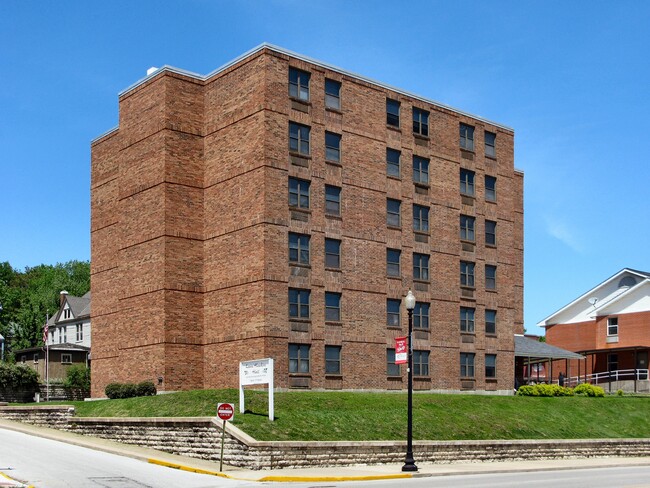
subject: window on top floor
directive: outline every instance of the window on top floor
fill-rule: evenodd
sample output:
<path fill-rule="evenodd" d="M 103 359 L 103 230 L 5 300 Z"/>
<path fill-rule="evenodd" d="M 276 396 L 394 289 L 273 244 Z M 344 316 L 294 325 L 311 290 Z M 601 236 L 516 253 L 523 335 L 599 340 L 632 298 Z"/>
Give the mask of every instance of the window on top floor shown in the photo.
<path fill-rule="evenodd" d="M 496 134 L 488 131 L 485 131 L 484 135 L 485 155 L 489 157 L 496 158 L 496 151 L 495 147 L 496 139 Z"/>
<path fill-rule="evenodd" d="M 466 124 L 460 123 L 460 148 L 470 151 L 474 151 L 474 127 Z"/>
<path fill-rule="evenodd" d="M 423 136 L 428 137 L 429 133 L 429 112 L 422 109 L 417 108 L 413 107 L 413 130 L 414 134 Z"/>
<path fill-rule="evenodd" d="M 309 101 L 309 93 L 310 73 L 296 68 L 289 68 L 289 96 L 307 102 Z"/>
<path fill-rule="evenodd" d="M 337 81 L 329 79 L 325 79 L 325 106 L 332 109 L 340 110 L 341 106 L 340 93 L 341 87 L 341 83 Z"/>
<path fill-rule="evenodd" d="M 387 125 L 399 128 L 400 124 L 400 103 L 396 100 L 390 99 L 386 99 L 386 118 Z"/>

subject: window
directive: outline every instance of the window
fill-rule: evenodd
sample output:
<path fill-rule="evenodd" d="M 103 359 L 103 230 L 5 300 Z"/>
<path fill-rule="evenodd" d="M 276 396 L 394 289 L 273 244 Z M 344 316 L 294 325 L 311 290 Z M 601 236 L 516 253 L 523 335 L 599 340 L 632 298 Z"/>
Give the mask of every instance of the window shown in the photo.
<path fill-rule="evenodd" d="M 496 354 L 485 354 L 485 378 L 496 378 Z"/>
<path fill-rule="evenodd" d="M 67 343 L 67 326 L 63 326 L 60 330 L 60 342 L 65 343 Z"/>
<path fill-rule="evenodd" d="M 618 318 L 616 317 L 609 317 L 607 323 L 607 335 L 610 336 L 614 336 L 618 335 Z"/>
<path fill-rule="evenodd" d="M 387 198 L 387 225 L 393 227 L 400 227 L 401 224 L 400 213 L 401 202 L 398 200 Z"/>
<path fill-rule="evenodd" d="M 26 357 L 27 356 L 23 355 L 21 357 L 21 363 L 24 364 L 26 363 Z"/>
<path fill-rule="evenodd" d="M 309 89 L 310 73 L 294 68 L 289 68 L 289 96 L 305 101 L 309 101 Z"/>
<path fill-rule="evenodd" d="M 289 122 L 289 150 L 304 156 L 309 156 L 310 152 L 310 127 L 292 122 Z"/>
<path fill-rule="evenodd" d="M 400 102 L 390 99 L 386 99 L 387 125 L 399 128 L 400 124 Z"/>
<path fill-rule="evenodd" d="M 397 299 L 387 299 L 387 327 L 401 327 L 400 312 L 401 300 Z"/>
<path fill-rule="evenodd" d="M 419 232 L 429 232 L 429 207 L 413 204 L 413 230 Z"/>
<path fill-rule="evenodd" d="M 341 346 L 325 346 L 325 374 L 341 374 Z"/>
<path fill-rule="evenodd" d="M 460 123 L 460 148 L 470 151 L 474 151 L 474 127 L 466 124 Z"/>
<path fill-rule="evenodd" d="M 309 254 L 309 246 L 310 236 L 308 235 L 293 233 L 290 232 L 288 237 L 289 247 L 289 262 L 308 265 L 310 261 Z"/>
<path fill-rule="evenodd" d="M 415 350 L 413 353 L 413 376 L 429 376 L 429 351 Z"/>
<path fill-rule="evenodd" d="M 306 344 L 290 344 L 288 345 L 289 353 L 289 373 L 309 373 L 310 369 L 309 365 L 310 357 L 310 345 Z"/>
<path fill-rule="evenodd" d="M 310 290 L 289 288 L 289 317 L 293 319 L 309 319 L 310 315 Z"/>
<path fill-rule="evenodd" d="M 428 122 L 429 116 L 429 112 L 424 110 L 413 107 L 413 133 L 423 136 L 428 137 L 429 133 L 429 127 Z"/>
<path fill-rule="evenodd" d="M 340 110 L 341 106 L 340 97 L 341 83 L 330 79 L 325 79 L 325 107 L 333 109 Z"/>
<path fill-rule="evenodd" d="M 71 364 L 72 362 L 72 355 L 69 353 L 62 353 L 61 356 L 61 363 L 64 364 Z"/>
<path fill-rule="evenodd" d="M 413 156 L 413 182 L 425 185 L 429 185 L 429 160 L 418 156 Z"/>
<path fill-rule="evenodd" d="M 460 376 L 464 378 L 472 378 L 475 376 L 474 371 L 474 365 L 475 353 L 460 353 Z"/>
<path fill-rule="evenodd" d="M 417 302 L 413 311 L 413 327 L 416 329 L 429 330 L 429 314 L 430 304 L 422 302 Z"/>
<path fill-rule="evenodd" d="M 616 353 L 609 353 L 607 356 L 607 363 L 608 371 L 617 371 L 619 367 L 618 364 L 618 354 Z"/>
<path fill-rule="evenodd" d="M 340 250 L 341 242 L 340 240 L 325 238 L 325 267 L 333 269 L 340 269 L 341 265 L 340 258 Z"/>
<path fill-rule="evenodd" d="M 394 277 L 400 277 L 400 259 L 401 251 L 393 249 L 387 249 L 387 275 Z"/>
<path fill-rule="evenodd" d="M 485 309 L 485 334 L 496 335 L 496 321 L 497 311 L 495 310 Z"/>
<path fill-rule="evenodd" d="M 34 353 L 33 357 L 33 361 L 34 363 L 38 363 L 39 359 L 39 355 L 38 353 Z"/>
<path fill-rule="evenodd" d="M 475 173 L 472 171 L 464 169 L 460 169 L 460 190 L 461 194 L 469 196 L 474 196 L 474 179 Z"/>
<path fill-rule="evenodd" d="M 413 255 L 413 279 L 418 280 L 429 281 L 429 260 L 430 256 L 425 254 L 415 253 Z"/>
<path fill-rule="evenodd" d="M 390 376 L 400 376 L 401 374 L 400 369 L 400 365 L 395 364 L 395 349 L 387 349 L 386 353 L 387 375 Z"/>
<path fill-rule="evenodd" d="M 485 131 L 484 135 L 485 155 L 489 157 L 496 158 L 495 143 L 496 138 L 496 134 L 491 132 Z"/>
<path fill-rule="evenodd" d="M 471 307 L 460 307 L 460 328 L 461 332 L 474 333 L 475 331 L 475 309 Z"/>
<path fill-rule="evenodd" d="M 496 200 L 496 177 L 485 175 L 485 200 L 495 202 Z"/>
<path fill-rule="evenodd" d="M 489 220 L 485 220 L 485 244 L 489 246 L 496 246 L 496 228 L 497 222 Z"/>
<path fill-rule="evenodd" d="M 76 341 L 78 342 L 82 342 L 83 340 L 83 325 L 81 324 L 77 324 L 76 327 Z"/>
<path fill-rule="evenodd" d="M 491 290 L 496 289 L 496 273 L 497 267 L 493 265 L 485 265 L 485 288 Z"/>
<path fill-rule="evenodd" d="M 331 215 L 340 216 L 341 212 L 341 188 L 336 186 L 326 185 L 325 188 L 325 214 Z"/>
<path fill-rule="evenodd" d="M 460 239 L 467 241 L 475 241 L 475 234 L 474 230 L 475 222 L 475 218 L 470 216 L 462 215 L 460 217 Z"/>
<path fill-rule="evenodd" d="M 333 321 L 337 322 L 341 321 L 341 309 L 340 305 L 341 299 L 341 293 L 325 292 L 325 321 Z"/>
<path fill-rule="evenodd" d="M 387 175 L 396 177 L 400 178 L 400 158 L 401 154 L 398 150 L 387 148 L 386 152 L 387 168 Z"/>
<path fill-rule="evenodd" d="M 341 135 L 329 132 L 325 132 L 326 159 L 327 161 L 340 162 L 340 157 Z"/>
<path fill-rule="evenodd" d="M 289 206 L 304 209 L 309 209 L 310 203 L 310 181 L 289 177 Z"/>
<path fill-rule="evenodd" d="M 474 287 L 474 275 L 475 263 L 471 262 L 461 261 L 460 264 L 460 276 L 461 286 L 470 287 Z"/>
<path fill-rule="evenodd" d="M 70 319 L 71 317 L 71 310 L 69 308 L 65 308 L 67 309 L 64 309 L 64 319 Z"/>

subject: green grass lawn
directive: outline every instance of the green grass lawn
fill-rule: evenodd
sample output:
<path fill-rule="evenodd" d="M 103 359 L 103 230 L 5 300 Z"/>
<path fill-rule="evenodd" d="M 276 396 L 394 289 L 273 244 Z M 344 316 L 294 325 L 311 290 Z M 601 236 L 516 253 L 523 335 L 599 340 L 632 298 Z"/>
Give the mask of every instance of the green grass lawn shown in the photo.
<path fill-rule="evenodd" d="M 414 439 L 426 440 L 603 438 L 650 437 L 650 397 L 616 396 L 601 398 L 573 397 L 544 398 L 536 397 L 422 394 L 414 394 Z M 275 422 L 268 421 L 267 396 L 265 392 L 246 390 L 246 406 L 248 413 L 235 415 L 234 424 L 258 440 L 403 440 L 406 434 L 406 393 L 300 392 L 280 392 L 275 394 Z M 238 403 L 238 392 L 234 389 L 222 390 L 201 390 L 121 400 L 106 400 L 74 403 L 78 417 L 162 417 L 215 416 L 217 402 Z"/>

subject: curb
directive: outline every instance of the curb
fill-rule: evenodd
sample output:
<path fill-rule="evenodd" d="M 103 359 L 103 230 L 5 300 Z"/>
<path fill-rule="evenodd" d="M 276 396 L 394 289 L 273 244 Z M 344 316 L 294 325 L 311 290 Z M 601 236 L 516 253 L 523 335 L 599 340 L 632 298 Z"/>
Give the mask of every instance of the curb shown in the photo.
<path fill-rule="evenodd" d="M 5 488 L 5 487 L 10 488 L 34 488 L 33 485 L 27 485 L 12 478 L 0 471 L 0 483 L 0 487 Z M 3 477 L 6 481 L 2 480 Z"/>

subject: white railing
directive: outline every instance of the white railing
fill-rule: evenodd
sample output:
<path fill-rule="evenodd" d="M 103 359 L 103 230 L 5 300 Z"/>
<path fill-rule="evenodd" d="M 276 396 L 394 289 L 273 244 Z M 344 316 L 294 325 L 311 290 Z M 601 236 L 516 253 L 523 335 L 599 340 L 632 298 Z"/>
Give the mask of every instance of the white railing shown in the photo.
<path fill-rule="evenodd" d="M 626 369 L 624 370 L 607 371 L 585 375 L 569 377 L 565 378 L 565 386 L 574 387 L 579 384 L 585 382 L 593 384 L 598 384 L 622 381 L 649 380 L 649 369 Z M 557 379 L 554 383 L 558 383 Z"/>

